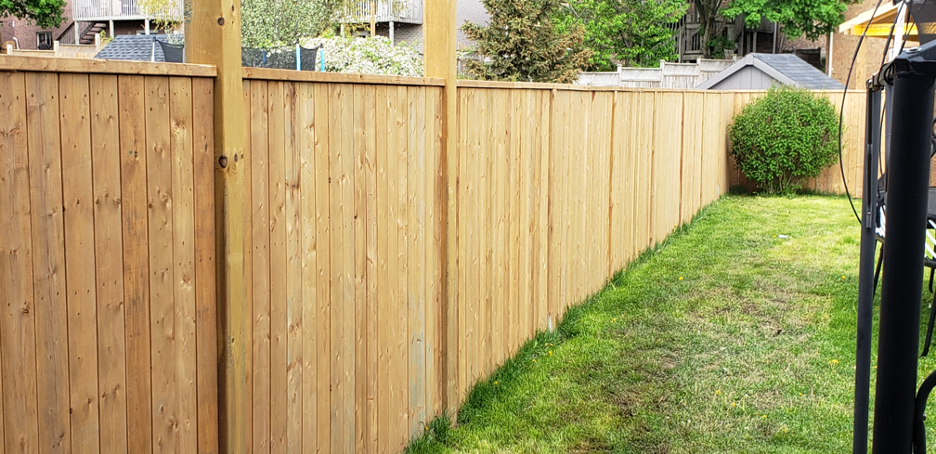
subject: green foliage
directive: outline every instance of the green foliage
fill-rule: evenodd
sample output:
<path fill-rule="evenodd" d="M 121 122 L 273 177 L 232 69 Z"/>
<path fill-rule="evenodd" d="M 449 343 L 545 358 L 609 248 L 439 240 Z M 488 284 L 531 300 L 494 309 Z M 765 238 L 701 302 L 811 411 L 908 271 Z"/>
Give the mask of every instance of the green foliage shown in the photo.
<path fill-rule="evenodd" d="M 731 146 L 730 155 L 735 158 L 737 168 L 760 188 L 768 193 L 789 193 L 798 189 L 803 179 L 818 176 L 822 170 L 837 161 L 837 150 L 838 118 L 830 101 L 803 88 L 783 87 L 772 87 L 766 95 L 748 104 L 734 119 L 728 130 Z"/>
<path fill-rule="evenodd" d="M 844 21 L 844 14 L 848 4 L 857 3 L 855 0 L 732 0 L 728 8 L 722 9 L 722 14 L 727 18 L 732 20 L 739 15 L 744 15 L 747 26 L 755 26 L 761 22 L 761 18 L 765 17 L 769 21 L 778 23 L 787 37 L 795 39 L 803 35 L 808 39 L 815 40 L 836 30 L 837 26 Z"/>
<path fill-rule="evenodd" d="M 12 17 L 32 22 L 42 28 L 56 28 L 65 20 L 63 14 L 66 2 L 65 0 L 0 0 L 0 18 Z"/>
<path fill-rule="evenodd" d="M 584 31 L 581 26 L 572 27 L 564 32 L 559 31 L 552 20 L 559 6 L 559 0 L 482 0 L 491 17 L 487 26 L 467 22 L 462 28 L 470 39 L 477 43 L 476 51 L 480 59 L 467 61 L 468 72 L 478 79 L 536 82 L 570 83 L 577 80 L 579 72 L 586 67 L 592 53 L 583 46 Z"/>
<path fill-rule="evenodd" d="M 422 58 L 416 50 L 405 44 L 393 45 L 388 38 L 380 36 L 372 38 L 357 38 L 336 36 L 329 38 L 316 38 L 305 41 L 304 46 L 308 48 L 320 46 L 324 49 L 324 58 L 326 71 L 331 72 L 408 76 L 421 76 L 425 73 Z"/>
<path fill-rule="evenodd" d="M 241 0 L 242 24 L 242 46 L 266 49 L 296 44 L 301 38 L 316 37 L 329 27 L 335 24 L 342 12 L 346 12 L 352 0 L 300 0 L 296 1 L 278 0 Z"/>
<path fill-rule="evenodd" d="M 674 61 L 678 58 L 675 42 L 675 32 L 666 26 L 679 22 L 685 13 L 689 4 L 684 0 L 570 0 L 562 5 L 557 16 L 557 22 L 560 32 L 570 32 L 580 25 L 585 31 L 585 44 L 593 53 L 588 69 L 596 71 L 614 71 L 619 63 L 625 66 L 646 67 L 658 66 L 660 60 Z"/>
<path fill-rule="evenodd" d="M 174 36 L 171 32 L 177 29 L 183 22 L 185 16 L 192 17 L 190 12 L 184 13 L 179 8 L 178 0 L 137 0 L 137 5 L 144 14 L 149 17 L 152 25 L 155 30 L 160 30 L 166 33 L 170 42 L 181 40 L 178 36 Z"/>

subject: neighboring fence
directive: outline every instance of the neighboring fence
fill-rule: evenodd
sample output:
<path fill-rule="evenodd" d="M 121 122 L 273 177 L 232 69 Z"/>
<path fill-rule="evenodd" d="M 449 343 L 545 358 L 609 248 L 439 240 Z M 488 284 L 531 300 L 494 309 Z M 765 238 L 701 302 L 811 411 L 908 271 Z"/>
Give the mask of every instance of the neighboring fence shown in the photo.
<path fill-rule="evenodd" d="M 67 44 L 63 44 L 57 41 L 53 42 L 53 49 L 49 50 L 28 50 L 14 49 L 12 45 L 8 45 L 7 48 L 2 50 L 6 55 L 14 55 L 36 57 L 61 58 L 82 58 L 89 59 L 94 57 L 103 47 L 99 35 L 95 35 L 95 45 Z"/>
<path fill-rule="evenodd" d="M 457 145 L 448 158 L 458 159 L 454 176 L 455 275 L 446 289 L 443 223 L 446 157 L 442 155 L 442 80 L 436 79 L 330 74 L 244 68 L 247 148 L 225 164 L 245 175 L 244 262 L 246 289 L 246 389 L 219 389 L 216 322 L 228 315 L 216 306 L 214 177 L 221 163 L 213 158 L 213 67 L 21 58 L 0 60 L 0 244 L 0 432 L 5 452 L 34 452 L 40 446 L 90 452 L 217 452 L 218 391 L 247 415 L 246 440 L 254 453 L 317 452 L 398 452 L 442 410 L 443 395 L 463 396 L 538 331 L 555 327 L 567 308 L 601 289 L 607 279 L 727 190 L 729 178 L 725 131 L 732 114 L 755 93 L 654 90 L 589 89 L 566 85 L 459 82 Z M 849 137 L 860 137 L 860 128 L 849 128 Z"/>
<path fill-rule="evenodd" d="M 803 188 L 823 193 L 845 194 L 845 184 L 853 197 L 860 197 L 863 190 L 862 162 L 864 151 L 864 141 L 866 106 L 866 95 L 864 91 L 850 90 L 845 94 L 841 91 L 830 91 L 822 92 L 834 105 L 837 113 L 841 113 L 843 97 L 845 95 L 845 112 L 842 123 L 843 132 L 842 139 L 842 161 L 822 171 L 819 177 L 808 179 Z M 766 92 L 762 91 L 737 91 L 734 114 L 740 113 L 744 106 Z M 729 158 L 732 185 L 738 185 L 750 190 L 755 186 L 735 168 L 733 159 Z M 847 180 L 843 182 L 842 175 L 843 167 Z"/>
<path fill-rule="evenodd" d="M 660 61 L 660 67 L 654 68 L 619 67 L 616 72 L 604 72 L 582 73 L 575 83 L 581 85 L 605 87 L 642 88 L 692 89 L 731 66 L 735 62 L 731 60 L 708 60 L 702 59 L 697 63 L 673 63 Z"/>
<path fill-rule="evenodd" d="M 208 452 L 217 439 L 216 358 L 213 168 L 213 68 L 197 68 L 202 77 L 161 66 L 98 64 L 107 74 L 74 73 L 45 71 L 37 65 L 24 72 L 0 70 L 0 297 L 0 433 L 3 452 Z M 43 59 L 39 63 L 52 64 L 57 60 Z"/>

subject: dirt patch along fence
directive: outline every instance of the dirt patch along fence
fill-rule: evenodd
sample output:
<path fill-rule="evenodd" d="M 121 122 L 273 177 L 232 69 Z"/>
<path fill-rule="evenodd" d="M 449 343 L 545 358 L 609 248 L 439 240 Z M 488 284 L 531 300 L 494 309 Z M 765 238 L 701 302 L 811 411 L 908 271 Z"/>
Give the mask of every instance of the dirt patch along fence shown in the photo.
<path fill-rule="evenodd" d="M 453 399 L 457 401 L 538 331 L 554 328 L 567 308 L 601 289 L 608 278 L 728 190 L 730 176 L 724 131 L 744 94 L 696 91 L 597 89 L 555 85 L 458 82 L 456 148 L 444 157 L 443 80 L 324 74 L 244 69 L 245 145 L 242 153 L 221 161 L 214 154 L 214 67 L 21 58 L 0 61 L 0 357 L 0 434 L 5 452 L 217 452 L 233 401 L 245 420 L 242 435 L 250 452 L 397 452 Z M 220 217 L 232 209 L 217 202 L 217 173 L 233 168 L 244 174 L 243 256 L 222 258 Z M 219 339 L 218 329 L 232 313 L 222 307 L 218 274 L 228 260 L 243 260 L 245 330 L 243 337 Z M 227 368 L 230 342 L 243 342 L 244 388 L 229 388 L 217 375 L 238 373 Z M 449 188 L 453 189 L 452 239 L 443 218 Z"/>

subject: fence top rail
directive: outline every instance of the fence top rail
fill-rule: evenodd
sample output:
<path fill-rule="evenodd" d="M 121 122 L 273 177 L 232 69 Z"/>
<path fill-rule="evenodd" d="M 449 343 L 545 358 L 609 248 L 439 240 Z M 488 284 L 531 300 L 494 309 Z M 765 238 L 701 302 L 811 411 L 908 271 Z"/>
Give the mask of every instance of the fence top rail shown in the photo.
<path fill-rule="evenodd" d="M 216 66 L 172 63 L 159 63 L 76 58 L 56 58 L 10 55 L 0 55 L 0 71 L 60 72 L 69 73 L 83 73 L 133 75 L 183 76 L 194 77 L 217 77 L 217 70 Z"/>
<path fill-rule="evenodd" d="M 663 92 L 686 93 L 715 93 L 718 91 L 710 90 L 704 90 L 669 88 L 643 87 L 639 88 L 631 87 L 607 86 L 598 86 L 563 84 L 538 83 L 516 82 L 482 81 L 477 80 L 458 80 L 458 88 L 495 89 L 514 89 L 537 90 L 575 91 L 594 92 Z"/>
<path fill-rule="evenodd" d="M 370 84 L 381 85 L 435 86 L 444 87 L 445 79 L 437 78 L 373 75 L 302 71 L 264 68 L 244 67 L 243 72 L 243 78 L 249 80 L 266 80 L 302 82 L 337 83 Z"/>
<path fill-rule="evenodd" d="M 654 92 L 699 93 L 766 93 L 767 90 L 707 90 L 672 88 L 636 87 L 597 86 L 562 84 L 518 82 L 485 81 L 479 80 L 463 80 L 458 80 L 458 88 L 499 89 L 555 90 L 562 91 L 584 91 L 597 92 L 604 91 L 627 92 Z M 842 93 L 842 90 L 812 90 L 819 93 Z M 848 89 L 848 94 L 864 93 L 864 90 Z"/>

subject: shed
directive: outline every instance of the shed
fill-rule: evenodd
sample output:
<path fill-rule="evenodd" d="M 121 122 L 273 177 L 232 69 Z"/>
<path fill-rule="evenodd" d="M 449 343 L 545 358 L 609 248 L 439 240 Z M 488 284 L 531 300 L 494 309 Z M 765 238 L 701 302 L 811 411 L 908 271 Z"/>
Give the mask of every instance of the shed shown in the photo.
<path fill-rule="evenodd" d="M 841 90 L 844 86 L 795 55 L 791 54 L 769 54 L 751 53 L 731 66 L 696 87 L 698 89 L 716 89 L 720 90 L 743 89 L 767 89 L 774 85 L 789 85 L 811 89 L 818 89 Z"/>
<path fill-rule="evenodd" d="M 162 45 L 167 43 L 167 39 L 166 35 L 116 35 L 112 42 L 103 48 L 94 58 L 101 59 L 139 61 L 145 61 L 166 62 Z"/>

